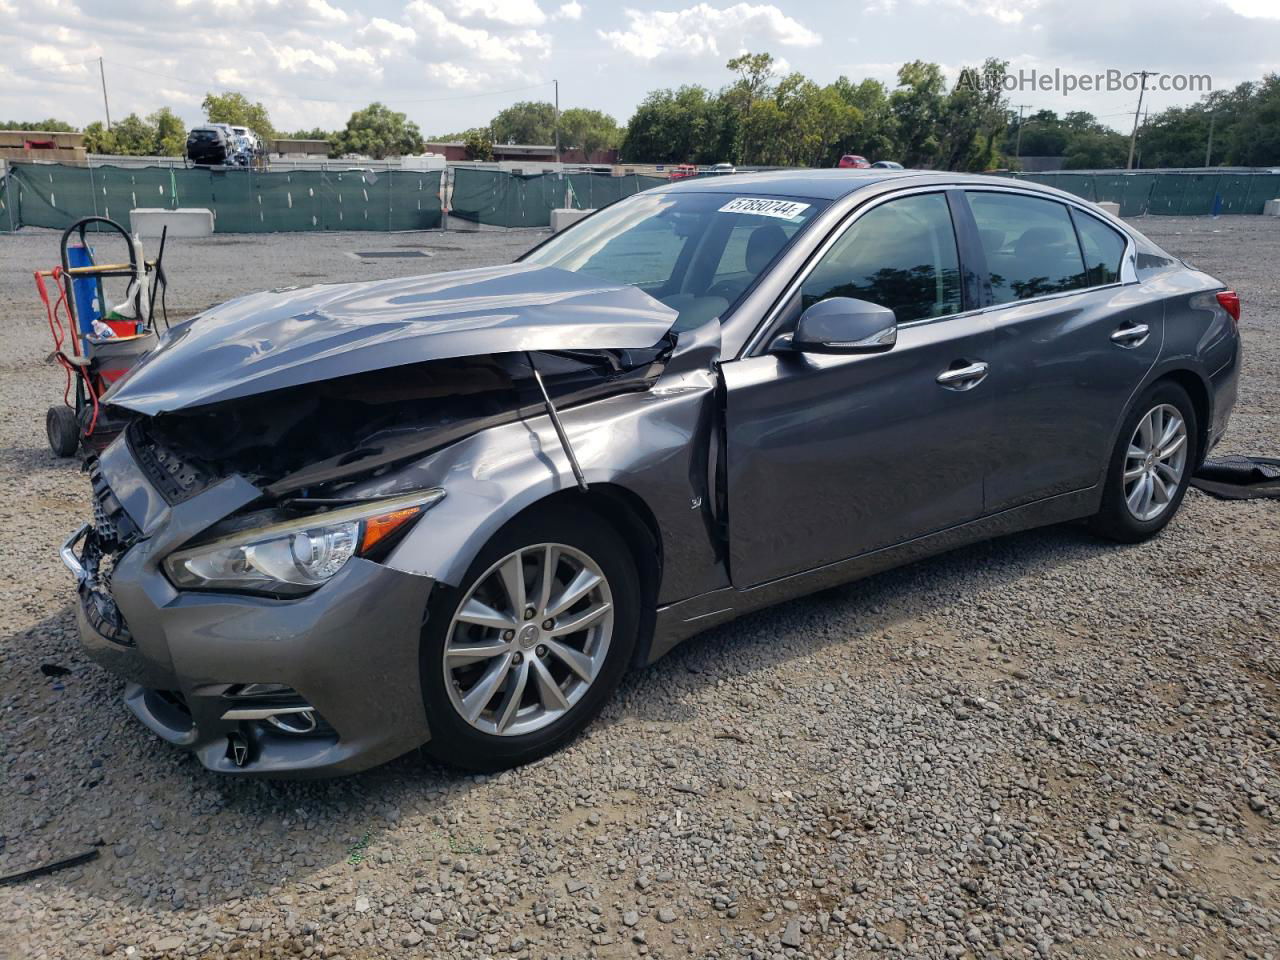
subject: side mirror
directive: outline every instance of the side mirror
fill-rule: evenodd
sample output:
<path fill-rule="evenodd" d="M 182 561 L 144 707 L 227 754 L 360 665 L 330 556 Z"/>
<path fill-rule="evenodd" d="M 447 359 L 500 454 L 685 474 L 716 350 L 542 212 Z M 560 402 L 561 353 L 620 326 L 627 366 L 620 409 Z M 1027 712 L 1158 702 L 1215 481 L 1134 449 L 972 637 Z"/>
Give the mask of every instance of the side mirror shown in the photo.
<path fill-rule="evenodd" d="M 894 312 L 889 308 L 858 299 L 839 297 L 833 297 L 814 304 L 804 311 L 791 338 L 791 349 L 803 352 L 826 353 L 871 353 L 889 350 L 896 344 L 897 326 Z"/>

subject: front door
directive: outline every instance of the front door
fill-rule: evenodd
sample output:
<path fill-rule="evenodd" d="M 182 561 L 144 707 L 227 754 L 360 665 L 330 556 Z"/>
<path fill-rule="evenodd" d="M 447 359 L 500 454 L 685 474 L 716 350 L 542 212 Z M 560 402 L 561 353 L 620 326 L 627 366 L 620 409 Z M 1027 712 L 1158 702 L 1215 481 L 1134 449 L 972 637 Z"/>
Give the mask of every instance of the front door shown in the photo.
<path fill-rule="evenodd" d="M 992 415 L 984 367 L 992 335 L 986 319 L 964 311 L 954 227 L 944 193 L 914 194 L 884 201 L 858 216 L 804 278 L 789 309 L 794 313 L 831 296 L 855 297 L 893 308 L 899 324 L 897 345 L 884 353 L 849 355 L 800 353 L 785 346 L 725 364 L 727 442 L 726 457 L 732 582 L 743 588 L 892 545 L 977 518 L 983 507 L 983 479 Z"/>

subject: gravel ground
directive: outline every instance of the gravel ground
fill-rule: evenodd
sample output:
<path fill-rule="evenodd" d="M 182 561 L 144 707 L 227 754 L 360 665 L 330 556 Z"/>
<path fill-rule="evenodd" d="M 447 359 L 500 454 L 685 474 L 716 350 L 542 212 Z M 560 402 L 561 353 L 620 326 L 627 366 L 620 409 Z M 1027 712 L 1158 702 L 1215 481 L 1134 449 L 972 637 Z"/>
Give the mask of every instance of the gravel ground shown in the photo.
<path fill-rule="evenodd" d="M 1071 526 L 1009 537 L 769 610 L 692 640 L 656 666 L 632 676 L 586 736 L 556 757 L 495 777 L 465 776 L 412 756 L 340 782 L 288 783 L 221 779 L 144 731 L 120 704 L 121 684 L 82 657 L 75 642 L 69 581 L 54 546 L 86 513 L 86 482 L 45 449 L 42 413 L 59 391 L 29 273 L 54 258 L 56 235 L 34 231 L 0 239 L 0 316 L 6 333 L 0 400 L 0 874 L 93 848 L 102 853 L 92 864 L 0 890 L 0 957 L 650 957 L 839 958 L 884 953 L 931 957 L 1280 956 L 1280 659 L 1274 641 L 1280 617 L 1280 509 L 1275 502 L 1221 503 L 1192 490 L 1177 521 L 1154 543 L 1128 548 L 1098 543 Z M 234 293 L 310 279 L 374 277 L 508 260 L 531 242 L 531 234 L 247 237 L 172 243 L 168 255 L 177 315 Z M 1246 367 L 1240 402 L 1222 452 L 1280 453 L 1280 220 L 1151 218 L 1140 223 L 1159 243 L 1236 285 L 1243 298 Z M 432 250 L 430 261 L 358 261 L 348 251 L 407 247 Z M 70 669 L 64 678 L 41 675 L 47 662 Z"/>

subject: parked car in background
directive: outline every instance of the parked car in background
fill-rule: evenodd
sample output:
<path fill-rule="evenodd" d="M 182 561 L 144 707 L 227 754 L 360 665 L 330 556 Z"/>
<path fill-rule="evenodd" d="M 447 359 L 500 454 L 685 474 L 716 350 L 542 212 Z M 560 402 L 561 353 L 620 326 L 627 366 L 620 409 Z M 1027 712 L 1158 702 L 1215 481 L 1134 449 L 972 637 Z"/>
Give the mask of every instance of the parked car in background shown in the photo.
<path fill-rule="evenodd" d="M 836 166 L 839 168 L 846 168 L 863 169 L 870 168 L 871 164 L 863 156 L 851 154 L 842 155 Z"/>
<path fill-rule="evenodd" d="M 173 328 L 101 401 L 128 425 L 88 468 L 94 519 L 65 542 L 61 556 L 77 577 L 79 634 L 90 656 L 128 681 L 123 699 L 145 726 L 214 770 L 238 774 L 315 775 L 361 770 L 421 745 L 450 763 L 490 771 L 535 759 L 570 741 L 602 707 L 627 670 L 654 661 L 691 635 L 759 608 L 983 539 L 1047 524 L 1084 519 L 1096 535 L 1131 544 L 1157 535 L 1175 516 L 1193 472 L 1227 428 L 1240 372 L 1239 299 L 1218 280 L 1170 256 L 1128 224 L 1068 193 L 1019 181 L 952 173 L 824 170 L 711 177 L 649 189 L 604 208 L 507 265 L 424 276 L 284 289 L 240 297 Z M 1126 555 L 1131 580 L 1142 589 L 1141 555 Z"/>
<path fill-rule="evenodd" d="M 680 164 L 672 167 L 668 178 L 673 181 L 696 177 L 698 174 L 698 169 L 696 165 L 688 164 Z"/>
<path fill-rule="evenodd" d="M 717 175 L 727 175 L 736 173 L 736 168 L 733 164 L 727 163 L 717 163 L 710 168 L 709 173 Z"/>
<path fill-rule="evenodd" d="M 234 155 L 234 149 L 229 132 L 221 126 L 211 124 L 192 128 L 188 134 L 186 144 L 186 158 L 191 164 L 203 166 L 217 166 L 226 165 Z"/>
<path fill-rule="evenodd" d="M 233 147 L 233 162 L 240 166 L 253 166 L 264 151 L 262 140 L 248 127 L 236 125 L 228 125 L 229 134 Z"/>
<path fill-rule="evenodd" d="M 874 169 L 885 169 L 900 170 L 904 169 L 903 165 L 895 161 L 881 160 L 871 164 L 870 167 Z"/>

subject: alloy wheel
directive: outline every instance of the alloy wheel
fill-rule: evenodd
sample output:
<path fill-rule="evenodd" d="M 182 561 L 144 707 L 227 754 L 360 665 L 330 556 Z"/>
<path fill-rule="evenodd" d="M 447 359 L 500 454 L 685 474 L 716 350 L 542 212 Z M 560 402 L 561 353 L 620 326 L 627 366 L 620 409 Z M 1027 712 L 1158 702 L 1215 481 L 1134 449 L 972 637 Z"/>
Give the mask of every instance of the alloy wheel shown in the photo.
<path fill-rule="evenodd" d="M 1177 408 L 1169 404 L 1159 404 L 1139 420 L 1127 447 L 1123 480 L 1124 497 L 1129 511 L 1138 521 L 1147 522 L 1155 519 L 1167 510 L 1177 494 L 1186 468 L 1187 450 L 1187 429 L 1185 420 Z"/>
<path fill-rule="evenodd" d="M 603 668 L 613 631 L 613 602 L 608 582 L 599 565 L 581 550 L 564 544 L 542 543 L 517 549 L 494 564 L 473 583 L 453 615 L 443 653 L 445 681 L 453 707 L 468 724 L 484 733 L 505 736 L 528 734 L 548 726 L 569 711 L 586 693 Z"/>

